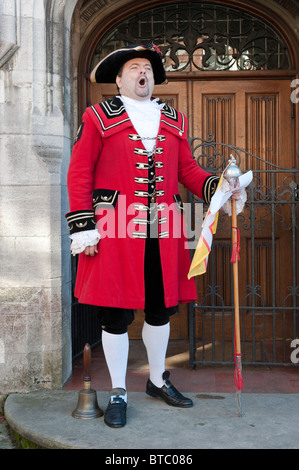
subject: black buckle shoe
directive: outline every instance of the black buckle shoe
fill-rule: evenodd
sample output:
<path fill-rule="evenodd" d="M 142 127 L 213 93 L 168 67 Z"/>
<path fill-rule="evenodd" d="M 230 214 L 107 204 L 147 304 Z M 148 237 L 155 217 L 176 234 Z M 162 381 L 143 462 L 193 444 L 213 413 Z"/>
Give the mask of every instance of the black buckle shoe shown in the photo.
<path fill-rule="evenodd" d="M 158 397 L 163 399 L 168 405 L 177 407 L 181 407 L 185 408 L 194 406 L 192 400 L 188 398 L 183 396 L 173 385 L 168 379 L 170 375 L 169 371 L 165 371 L 161 377 L 165 380 L 165 384 L 161 388 L 157 387 L 148 379 L 146 387 L 146 393 L 153 397 Z"/>
<path fill-rule="evenodd" d="M 110 395 L 111 397 L 106 410 L 104 414 L 104 420 L 105 424 L 109 426 L 114 428 L 121 427 L 125 426 L 126 422 L 126 414 L 127 404 L 122 396 L 126 394 L 125 389 L 119 388 L 111 390 Z"/>

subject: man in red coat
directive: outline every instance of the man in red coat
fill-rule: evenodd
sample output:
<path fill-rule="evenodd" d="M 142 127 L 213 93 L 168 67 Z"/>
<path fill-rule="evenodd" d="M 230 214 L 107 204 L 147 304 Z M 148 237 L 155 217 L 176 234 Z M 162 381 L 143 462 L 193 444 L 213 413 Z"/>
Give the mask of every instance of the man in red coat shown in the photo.
<path fill-rule="evenodd" d="M 133 45 L 115 51 L 99 62 L 91 74 L 91 82 L 116 83 L 119 95 L 102 103 L 87 108 L 78 131 L 68 173 L 68 187 L 71 212 L 66 215 L 69 226 L 73 254 L 80 253 L 78 267 L 75 294 L 79 302 L 101 306 L 102 316 L 102 344 L 112 384 L 109 403 L 104 415 L 105 423 L 111 427 L 125 426 L 127 405 L 126 376 L 129 345 L 127 327 L 134 320 L 134 309 L 144 309 L 145 315 L 142 337 L 148 354 L 150 373 L 145 392 L 150 396 L 161 398 L 170 406 L 189 407 L 194 403 L 180 393 L 169 380 L 169 373 L 164 368 L 169 335 L 169 316 L 177 312 L 179 302 L 189 302 L 197 299 L 194 280 L 186 278 L 190 265 L 190 257 L 184 228 L 183 207 L 178 188 L 178 181 L 208 203 L 216 189 L 219 178 L 202 170 L 193 158 L 187 139 L 187 120 L 182 113 L 152 97 L 154 85 L 167 82 L 160 51 L 154 45 L 146 46 Z"/>

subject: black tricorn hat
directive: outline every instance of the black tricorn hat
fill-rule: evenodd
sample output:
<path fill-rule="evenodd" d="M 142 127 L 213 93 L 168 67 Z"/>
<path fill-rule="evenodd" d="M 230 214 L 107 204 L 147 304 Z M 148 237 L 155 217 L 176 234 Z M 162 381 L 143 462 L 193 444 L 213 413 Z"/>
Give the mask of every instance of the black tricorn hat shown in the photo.
<path fill-rule="evenodd" d="M 90 75 L 90 81 L 93 83 L 115 83 L 118 72 L 125 62 L 135 58 L 145 58 L 150 61 L 153 69 L 155 84 L 160 84 L 167 83 L 166 75 L 162 60 L 162 54 L 158 48 L 158 47 L 153 44 L 146 46 L 133 44 L 133 45 L 125 46 L 109 54 L 104 58 L 95 66 Z"/>

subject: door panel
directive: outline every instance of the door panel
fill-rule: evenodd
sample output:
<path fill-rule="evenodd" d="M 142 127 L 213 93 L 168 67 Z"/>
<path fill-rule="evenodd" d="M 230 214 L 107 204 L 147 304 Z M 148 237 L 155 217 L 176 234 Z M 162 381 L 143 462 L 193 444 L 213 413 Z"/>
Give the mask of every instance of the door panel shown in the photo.
<path fill-rule="evenodd" d="M 210 134 L 214 136 L 216 142 L 237 146 L 259 157 L 258 159 L 242 154 L 241 167 L 243 171 L 251 169 L 255 173 L 252 204 L 238 216 L 241 242 L 241 253 L 239 284 L 240 294 L 240 303 L 246 307 L 244 318 L 244 336 L 249 339 L 253 334 L 253 320 L 255 335 L 262 331 L 266 338 L 273 338 L 273 308 L 282 305 L 288 294 L 288 286 L 292 286 L 292 273 L 286 260 L 292 261 L 292 232 L 286 228 L 290 223 L 290 207 L 282 203 L 285 196 L 279 192 L 279 187 L 286 186 L 284 173 L 269 171 L 277 168 L 270 166 L 266 161 L 282 167 L 289 168 L 293 167 L 292 142 L 292 127 L 290 103 L 290 82 L 281 80 L 241 81 L 222 81 L 194 82 L 193 135 L 206 139 Z M 231 237 L 230 217 L 226 216 L 221 218 L 214 241 L 214 269 L 209 265 L 207 274 L 196 278 L 199 305 L 201 303 L 209 285 L 217 286 L 219 297 L 226 307 L 232 304 L 232 290 L 228 255 L 231 251 L 230 241 Z M 283 334 L 278 328 L 283 308 L 275 321 L 277 338 Z M 221 147 L 220 153 L 227 159 L 231 150 Z M 206 153 L 210 157 L 216 152 L 212 146 Z M 200 337 L 202 325 L 198 322 L 196 334 Z M 290 330 L 291 318 L 285 324 L 286 330 Z M 261 314 L 266 311 L 266 324 Z M 204 167 L 209 159 L 202 159 Z M 261 311 L 255 310 L 253 319 L 253 311 L 259 305 Z M 217 330 L 217 317 L 213 333 Z M 232 332 L 227 329 L 228 339 Z"/>

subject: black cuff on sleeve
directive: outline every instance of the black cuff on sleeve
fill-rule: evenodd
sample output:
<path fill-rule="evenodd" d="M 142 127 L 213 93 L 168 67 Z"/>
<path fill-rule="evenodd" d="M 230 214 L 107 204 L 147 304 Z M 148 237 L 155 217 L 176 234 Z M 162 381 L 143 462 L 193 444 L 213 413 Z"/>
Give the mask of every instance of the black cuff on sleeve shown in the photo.
<path fill-rule="evenodd" d="M 220 179 L 218 176 L 212 175 L 208 177 L 207 178 L 204 183 L 203 188 L 203 197 L 204 201 L 208 204 L 210 204 L 211 199 L 214 194 L 216 190 Z"/>
<path fill-rule="evenodd" d="M 116 190 L 104 189 L 95 189 L 92 196 L 93 198 L 93 207 L 95 211 L 101 206 L 101 207 L 105 207 L 109 208 L 113 207 L 115 208 L 117 201 L 119 193 L 120 192 Z"/>
<path fill-rule="evenodd" d="M 94 212 L 93 210 L 80 210 L 67 213 L 65 216 L 67 220 L 70 233 L 71 234 L 82 231 L 90 230 L 94 230 L 96 227 Z"/>

